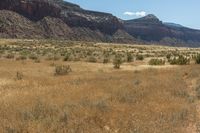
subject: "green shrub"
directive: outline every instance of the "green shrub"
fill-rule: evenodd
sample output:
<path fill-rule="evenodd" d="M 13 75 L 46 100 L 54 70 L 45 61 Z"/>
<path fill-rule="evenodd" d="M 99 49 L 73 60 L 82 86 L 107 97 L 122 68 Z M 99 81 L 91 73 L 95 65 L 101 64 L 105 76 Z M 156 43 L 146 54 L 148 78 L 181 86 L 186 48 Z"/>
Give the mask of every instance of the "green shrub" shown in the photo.
<path fill-rule="evenodd" d="M 127 62 L 132 62 L 133 61 L 133 57 L 131 53 L 127 53 Z"/>
<path fill-rule="evenodd" d="M 55 61 L 60 59 L 60 57 L 56 55 L 48 55 L 46 59 L 47 60 L 54 60 Z"/>
<path fill-rule="evenodd" d="M 167 54 L 166 57 L 168 60 L 171 58 L 171 54 Z"/>
<path fill-rule="evenodd" d="M 69 61 L 70 59 L 70 55 L 68 54 L 66 55 L 65 56 L 63 60 L 64 61 Z"/>
<path fill-rule="evenodd" d="M 164 65 L 165 64 L 165 60 L 161 59 L 152 59 L 149 61 L 149 65 Z"/>
<path fill-rule="evenodd" d="M 142 55 L 136 55 L 136 60 L 144 60 L 144 56 Z"/>
<path fill-rule="evenodd" d="M 198 54 L 195 58 L 195 60 L 196 64 L 200 64 L 200 54 Z"/>
<path fill-rule="evenodd" d="M 35 60 L 35 63 L 40 63 L 41 62 L 39 58 Z"/>
<path fill-rule="evenodd" d="M 16 75 L 16 80 L 22 80 L 24 76 L 22 72 L 17 72 Z"/>
<path fill-rule="evenodd" d="M 109 63 L 109 58 L 108 57 L 104 57 L 103 62 L 104 64 Z"/>
<path fill-rule="evenodd" d="M 115 55 L 115 57 L 113 61 L 113 64 L 115 69 L 119 69 L 122 63 L 122 57 L 121 59 L 120 55 Z"/>
<path fill-rule="evenodd" d="M 17 56 L 16 60 L 26 60 L 28 58 L 26 56 L 22 55 L 18 57 Z"/>
<path fill-rule="evenodd" d="M 196 95 L 199 100 L 200 98 L 200 86 L 196 88 Z"/>
<path fill-rule="evenodd" d="M 186 57 L 182 56 L 184 55 L 180 55 L 177 57 L 172 58 L 174 59 L 170 59 L 168 60 L 171 65 L 186 65 L 190 63 L 190 59 Z"/>
<path fill-rule="evenodd" d="M 38 58 L 38 56 L 34 54 L 31 54 L 29 57 L 29 59 L 33 60 L 37 60 Z"/>
<path fill-rule="evenodd" d="M 57 55 L 54 55 L 53 58 L 54 61 L 56 61 L 60 59 L 61 58 Z"/>
<path fill-rule="evenodd" d="M 13 59 L 15 56 L 16 55 L 10 53 L 6 55 L 5 58 L 9 59 Z"/>
<path fill-rule="evenodd" d="M 97 61 L 97 60 L 94 56 L 90 56 L 88 59 L 88 62 L 96 63 Z"/>
<path fill-rule="evenodd" d="M 70 66 L 68 65 L 59 65 L 61 66 L 56 66 L 55 69 L 55 75 L 65 75 L 69 74 L 72 70 Z"/>
<path fill-rule="evenodd" d="M 71 59 L 69 60 L 76 61 L 80 61 L 81 60 L 80 57 L 74 56 L 76 57 L 74 57 Z"/>

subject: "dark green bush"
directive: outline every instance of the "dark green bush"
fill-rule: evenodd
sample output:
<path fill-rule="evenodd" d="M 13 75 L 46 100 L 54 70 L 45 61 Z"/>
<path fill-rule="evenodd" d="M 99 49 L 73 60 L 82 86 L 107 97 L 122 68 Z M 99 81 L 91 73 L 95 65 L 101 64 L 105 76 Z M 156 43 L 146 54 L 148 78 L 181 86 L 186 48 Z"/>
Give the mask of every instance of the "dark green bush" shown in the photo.
<path fill-rule="evenodd" d="M 70 66 L 68 65 L 59 65 L 61 66 L 56 66 L 55 69 L 55 75 L 65 75 L 69 74 L 72 70 Z"/>
<path fill-rule="evenodd" d="M 104 64 L 109 63 L 109 58 L 108 57 L 104 57 L 103 62 Z"/>
<path fill-rule="evenodd" d="M 22 72 L 17 72 L 16 75 L 16 80 L 22 80 L 24 76 Z"/>
<path fill-rule="evenodd" d="M 172 58 L 174 59 L 170 59 L 168 60 L 171 65 L 186 65 L 190 63 L 190 59 L 186 57 L 182 56 L 184 55 L 180 55 L 177 57 Z"/>
<path fill-rule="evenodd" d="M 6 55 L 5 54 L 5 58 L 9 59 L 13 59 L 15 56 L 15 55 L 10 53 Z"/>
<path fill-rule="evenodd" d="M 40 63 L 41 62 L 39 58 L 35 60 L 35 63 Z"/>
<path fill-rule="evenodd" d="M 196 95 L 199 100 L 200 98 L 200 87 L 199 85 L 196 89 Z"/>
<path fill-rule="evenodd" d="M 18 57 L 17 56 L 16 60 L 26 60 L 28 58 L 26 56 L 22 55 Z"/>
<path fill-rule="evenodd" d="M 88 62 L 96 63 L 97 61 L 97 60 L 94 56 L 90 56 L 88 59 Z"/>
<path fill-rule="evenodd" d="M 133 57 L 131 53 L 128 52 L 127 55 L 127 62 L 132 62 L 133 61 Z"/>
<path fill-rule="evenodd" d="M 144 60 L 144 56 L 142 55 L 136 55 L 136 60 Z"/>
<path fill-rule="evenodd" d="M 200 64 L 200 54 L 197 54 L 196 58 L 195 56 L 195 60 L 196 64 Z"/>
<path fill-rule="evenodd" d="M 46 59 L 47 60 L 54 60 L 55 61 L 60 59 L 61 58 L 57 55 L 48 55 Z"/>
<path fill-rule="evenodd" d="M 70 54 L 66 54 L 64 57 L 63 61 L 70 61 Z"/>
<path fill-rule="evenodd" d="M 29 59 L 33 60 L 37 60 L 38 58 L 38 56 L 34 54 L 31 54 L 29 57 Z"/>
<path fill-rule="evenodd" d="M 60 56 L 56 55 L 54 55 L 53 58 L 54 61 L 56 61 L 60 59 Z"/>
<path fill-rule="evenodd" d="M 122 63 L 122 57 L 121 59 L 120 55 L 115 55 L 115 57 L 113 61 L 113 64 L 115 69 L 119 69 Z"/>
<path fill-rule="evenodd" d="M 171 54 L 167 54 L 166 57 L 168 60 L 170 59 L 172 55 Z"/>
<path fill-rule="evenodd" d="M 165 65 L 165 60 L 161 59 L 152 59 L 149 61 L 149 65 Z"/>

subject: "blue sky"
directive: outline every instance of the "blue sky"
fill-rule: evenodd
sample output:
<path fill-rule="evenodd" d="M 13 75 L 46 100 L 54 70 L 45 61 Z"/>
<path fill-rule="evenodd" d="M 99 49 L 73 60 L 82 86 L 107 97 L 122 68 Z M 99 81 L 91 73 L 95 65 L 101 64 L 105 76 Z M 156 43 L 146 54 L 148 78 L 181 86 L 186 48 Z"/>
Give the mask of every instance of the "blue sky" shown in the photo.
<path fill-rule="evenodd" d="M 111 13 L 116 16 L 122 19 L 131 19 L 143 16 L 145 13 L 148 14 L 152 14 L 156 15 L 159 19 L 165 22 L 172 22 L 180 24 L 188 27 L 200 29 L 200 0 L 68 0 L 66 1 L 71 2 L 80 5 L 82 8 L 92 10 L 106 12 Z"/>

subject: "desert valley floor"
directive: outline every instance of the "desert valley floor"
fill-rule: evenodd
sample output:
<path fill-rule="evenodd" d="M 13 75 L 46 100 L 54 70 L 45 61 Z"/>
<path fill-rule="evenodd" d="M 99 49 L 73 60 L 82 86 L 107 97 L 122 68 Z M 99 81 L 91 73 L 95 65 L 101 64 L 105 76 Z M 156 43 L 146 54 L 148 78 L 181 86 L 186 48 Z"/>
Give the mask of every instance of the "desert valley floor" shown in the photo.
<path fill-rule="evenodd" d="M 195 61 L 200 49 L 190 48 L 178 48 L 152 45 L 152 46 L 118 44 L 109 44 L 47 40 L 14 40 L 0 39 L 0 46 L 0 132 L 4 133 L 90 133 L 198 133 L 200 129 L 200 66 Z"/>

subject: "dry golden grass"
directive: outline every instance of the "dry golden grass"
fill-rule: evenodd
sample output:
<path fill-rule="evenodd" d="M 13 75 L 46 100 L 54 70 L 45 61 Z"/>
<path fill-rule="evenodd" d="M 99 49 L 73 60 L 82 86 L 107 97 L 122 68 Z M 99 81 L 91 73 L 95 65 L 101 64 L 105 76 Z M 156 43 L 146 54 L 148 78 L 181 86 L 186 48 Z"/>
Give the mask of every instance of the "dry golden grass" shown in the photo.
<path fill-rule="evenodd" d="M 193 65 L 189 66 L 166 68 L 152 68 L 136 69 L 132 64 L 133 70 L 124 68 L 132 66 L 122 65 L 122 69 L 118 70 L 114 70 L 111 64 L 106 64 L 79 62 L 67 62 L 55 61 L 54 64 L 63 64 L 71 66 L 72 72 L 65 76 L 54 76 L 54 67 L 51 61 L 43 61 L 40 63 L 34 63 L 34 61 L 17 61 L 1 59 L 0 64 L 0 132 L 17 133 L 29 132 L 34 133 L 48 132 L 85 133 L 107 133 L 105 132 L 118 133 L 182 133 L 187 132 L 189 125 L 195 123 L 195 116 L 196 114 L 194 102 L 191 102 L 185 79 L 185 73 L 189 73 L 188 80 L 193 79 L 193 69 L 198 70 L 200 67 Z M 23 80 L 16 80 L 16 75 L 17 71 L 23 73 Z"/>
<path fill-rule="evenodd" d="M 200 92 L 199 87 L 199 82 L 200 66 L 194 64 L 193 56 L 199 53 L 199 49 L 185 48 L 179 48 L 156 46 L 126 45 L 106 44 L 78 42 L 73 42 L 49 40 L 8 40 L 4 39 L 0 41 L 0 133 L 84 133 L 198 133 L 200 130 L 200 103 L 198 96 Z M 162 66 L 149 66 L 148 63 L 151 58 L 162 59 L 166 59 L 166 54 L 173 54 L 173 56 L 184 55 L 191 59 L 191 64 L 183 66 L 173 65 L 169 65 L 169 62 Z M 73 71 L 61 76 L 55 74 L 55 66 L 69 66 Z M 117 71 L 113 67 L 112 58 L 119 54 L 124 62 Z M 135 61 L 126 61 L 127 55 L 131 55 Z M 145 56 L 144 60 L 135 60 L 137 55 Z M 112 61 L 105 64 L 101 63 L 105 57 Z M 73 57 L 69 62 L 68 58 L 68 53 Z M 91 62 L 97 63 L 89 63 L 87 59 Z"/>

